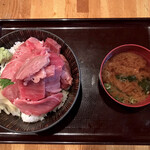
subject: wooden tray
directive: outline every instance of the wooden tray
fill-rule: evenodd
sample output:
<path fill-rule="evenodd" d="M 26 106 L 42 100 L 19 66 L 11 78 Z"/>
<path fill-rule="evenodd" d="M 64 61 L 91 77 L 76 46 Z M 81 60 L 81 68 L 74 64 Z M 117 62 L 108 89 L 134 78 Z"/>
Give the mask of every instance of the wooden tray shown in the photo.
<path fill-rule="evenodd" d="M 52 128 L 44 132 L 27 134 L 16 133 L 10 132 L 0 128 L 0 143 L 69 143 L 76 144 L 74 143 L 95 144 L 150 144 L 150 105 L 137 109 L 131 109 L 121 106 L 110 99 L 100 86 L 98 76 L 101 63 L 106 54 L 112 49 L 117 46 L 128 43 L 137 44 L 150 48 L 150 19 L 146 18 L 144 19 L 68 19 L 46 20 L 0 20 L 0 36 L 15 30 L 20 29 L 36 28 L 49 31 L 57 35 L 63 39 L 73 50 L 78 59 L 81 71 L 81 83 L 82 85 L 78 99 L 75 105 L 68 115 L 58 124 Z"/>

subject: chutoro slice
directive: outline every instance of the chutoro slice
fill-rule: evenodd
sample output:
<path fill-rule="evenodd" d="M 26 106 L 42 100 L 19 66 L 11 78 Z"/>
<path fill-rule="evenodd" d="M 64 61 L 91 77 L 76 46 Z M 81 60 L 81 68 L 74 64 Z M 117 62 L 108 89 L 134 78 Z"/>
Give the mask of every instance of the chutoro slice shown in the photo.
<path fill-rule="evenodd" d="M 49 55 L 40 56 L 40 55 L 38 56 L 34 56 L 26 60 L 25 62 L 21 67 L 16 74 L 16 79 L 21 80 L 22 80 L 31 76 L 39 71 L 41 70 L 39 69 L 41 69 L 49 64 L 50 60 L 49 62 Z"/>
<path fill-rule="evenodd" d="M 36 83 L 35 83 L 31 81 L 29 81 L 26 87 L 23 83 L 23 81 L 18 82 L 18 88 L 20 92 L 20 97 L 21 99 L 25 99 L 33 101 L 36 101 L 41 99 L 45 97 L 45 82 L 44 80 L 40 80 L 40 82 Z"/>
<path fill-rule="evenodd" d="M 43 114 L 45 114 L 51 111 L 57 106 L 61 103 L 63 96 L 63 94 L 61 93 L 56 93 L 58 94 L 54 94 L 43 99 L 38 101 L 30 101 L 23 99 L 16 99 L 13 104 L 19 108 L 21 112 L 22 112 L 28 115 L 32 115 L 39 116 Z"/>
<path fill-rule="evenodd" d="M 60 53 L 61 45 L 60 45 L 54 40 L 50 38 L 47 38 L 44 44 L 44 46 L 49 48 L 50 50 L 50 52 L 58 53 L 59 54 Z"/>

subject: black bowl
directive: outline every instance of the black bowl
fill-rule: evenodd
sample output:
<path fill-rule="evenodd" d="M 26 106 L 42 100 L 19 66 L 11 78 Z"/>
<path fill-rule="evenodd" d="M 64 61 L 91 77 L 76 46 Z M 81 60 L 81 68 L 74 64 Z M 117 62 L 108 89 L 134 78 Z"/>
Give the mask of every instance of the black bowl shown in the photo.
<path fill-rule="evenodd" d="M 34 123 L 27 123 L 23 122 L 21 118 L 10 115 L 5 114 L 4 112 L 0 113 L 0 126 L 8 130 L 16 132 L 39 132 L 43 131 L 52 127 L 62 120 L 68 113 L 74 105 L 79 93 L 80 85 L 80 74 L 79 67 L 76 56 L 75 55 L 71 48 L 60 38 L 54 34 L 43 30 L 33 29 L 29 29 L 25 30 L 18 30 L 10 33 L 0 38 L 0 47 L 11 48 L 14 44 L 15 42 L 19 41 L 23 41 L 27 40 L 31 36 L 36 38 L 40 40 L 45 40 L 48 36 L 56 41 L 62 46 L 61 50 L 61 54 L 65 56 L 68 61 L 70 66 L 73 79 L 73 84 L 69 90 L 69 93 L 68 98 L 62 108 L 57 111 L 58 112 L 52 113 L 48 113 L 47 117 L 42 121 L 41 121 Z"/>

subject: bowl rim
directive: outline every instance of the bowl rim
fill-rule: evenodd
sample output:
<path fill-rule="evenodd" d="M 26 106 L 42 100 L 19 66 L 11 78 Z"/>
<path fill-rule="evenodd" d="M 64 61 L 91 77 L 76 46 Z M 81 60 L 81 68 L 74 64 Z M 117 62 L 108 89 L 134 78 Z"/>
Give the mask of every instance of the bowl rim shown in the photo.
<path fill-rule="evenodd" d="M 118 101 L 113 97 L 112 97 L 108 91 L 106 89 L 103 82 L 102 77 L 102 71 L 103 67 L 107 60 L 108 61 L 112 56 L 107 59 L 107 58 L 111 53 L 115 51 L 119 48 L 132 46 L 137 47 L 139 47 L 143 49 L 144 50 L 145 50 L 150 53 L 150 50 L 147 48 L 143 46 L 136 44 L 122 44 L 124 45 L 120 45 L 116 47 L 109 51 L 109 53 L 107 53 L 102 62 L 100 68 L 99 77 L 100 83 L 103 88 L 109 97 L 116 102 L 121 105 L 124 106 L 131 108 L 137 108 L 145 106 L 149 104 L 150 104 L 150 100 L 148 103 L 148 101 L 144 103 L 137 104 L 133 105 L 135 104 L 128 104 L 122 103 Z M 121 53 L 120 51 L 119 53 Z"/>
<path fill-rule="evenodd" d="M 35 31 L 44 32 L 53 36 L 57 38 L 58 40 L 59 38 L 59 41 L 63 42 L 71 52 L 73 55 L 75 59 L 75 63 L 76 62 L 79 74 L 79 79 L 78 88 L 76 94 L 76 95 L 73 102 L 70 107 L 64 114 L 63 116 L 60 116 L 62 117 L 47 127 L 41 129 L 30 131 L 21 131 L 13 130 L 3 126 L 3 125 L 0 124 L 0 128 L 1 127 L 9 131 L 19 133 L 36 133 L 44 131 L 51 128 L 63 120 L 68 114 L 73 107 L 76 102 L 79 95 L 80 90 L 81 86 L 81 72 L 79 63 L 75 54 L 71 47 L 60 37 L 53 33 L 52 32 L 41 29 L 35 28 L 28 28 L 26 29 L 18 29 L 14 31 L 10 32 L 6 34 L 1 37 L 0 36 L 0 40 L 1 42 L 2 38 L 4 38 L 12 34 L 22 31 Z M 57 113 L 56 111 L 55 113 Z"/>

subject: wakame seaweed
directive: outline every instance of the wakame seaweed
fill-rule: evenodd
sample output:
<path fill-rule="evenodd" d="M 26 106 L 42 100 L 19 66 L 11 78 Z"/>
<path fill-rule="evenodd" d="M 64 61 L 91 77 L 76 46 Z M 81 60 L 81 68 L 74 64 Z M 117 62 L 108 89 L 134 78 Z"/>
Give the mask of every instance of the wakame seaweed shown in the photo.
<path fill-rule="evenodd" d="M 112 92 L 111 86 L 112 85 L 108 83 L 104 83 L 104 85 L 107 91 L 110 93 Z"/>
<path fill-rule="evenodd" d="M 138 80 L 137 79 L 135 75 L 126 76 L 120 75 L 116 75 L 116 78 L 119 80 L 123 81 L 127 81 L 128 80 L 130 82 Z"/>
<path fill-rule="evenodd" d="M 142 87 L 142 88 L 145 93 L 145 94 L 149 94 L 150 92 L 150 79 L 149 78 L 146 78 L 142 79 L 142 80 L 138 82 L 138 85 Z"/>

